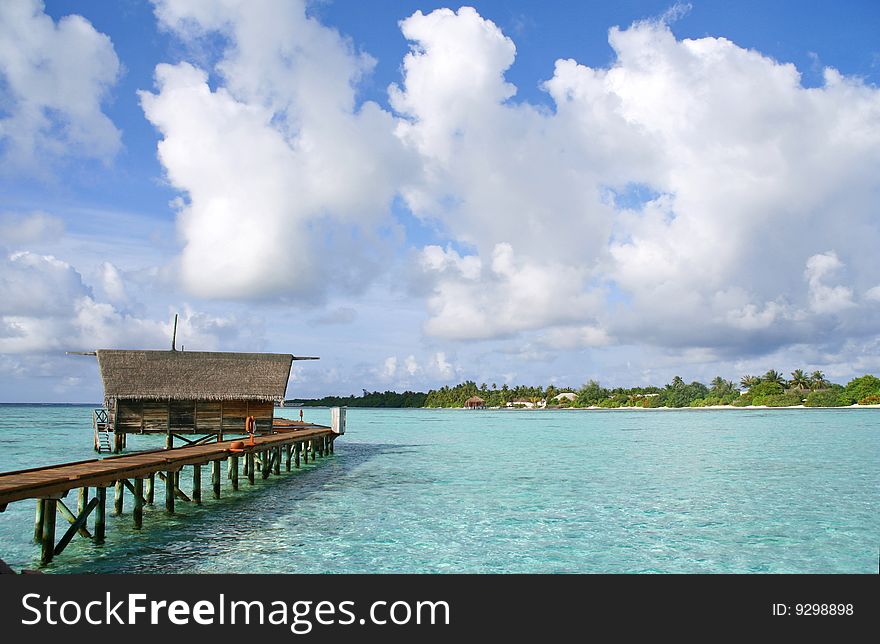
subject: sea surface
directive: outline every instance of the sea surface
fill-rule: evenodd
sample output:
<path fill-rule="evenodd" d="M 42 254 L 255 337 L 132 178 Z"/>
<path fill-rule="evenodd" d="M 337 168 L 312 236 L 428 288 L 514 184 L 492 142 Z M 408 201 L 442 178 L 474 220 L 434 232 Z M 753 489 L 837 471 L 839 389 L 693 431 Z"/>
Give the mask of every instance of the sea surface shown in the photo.
<path fill-rule="evenodd" d="M 349 409 L 346 435 L 336 441 L 335 454 L 291 472 L 233 492 L 225 478 L 221 500 L 211 498 L 209 469 L 204 469 L 202 506 L 178 502 L 175 516 L 163 513 L 163 486 L 157 486 L 155 507 L 146 507 L 142 530 L 133 528 L 128 496 L 124 515 L 112 515 L 112 489 L 108 490 L 107 541 L 101 546 L 79 537 L 45 571 L 60 573 L 102 572 L 419 573 L 877 573 L 880 556 L 880 409 L 807 410 L 534 411 Z M 0 405 L 0 470 L 5 471 L 94 457 L 89 406 Z M 39 548 L 33 541 L 34 501 L 13 502 L 0 517 L 0 557 L 16 568 L 39 566 Z M 164 437 L 131 437 L 128 450 L 162 447 Z M 329 424 L 329 410 L 305 409 L 305 420 Z M 190 491 L 190 468 L 186 468 L 181 488 Z M 282 415 L 298 416 L 298 409 L 284 409 Z M 58 537 L 66 524 L 59 514 Z"/>

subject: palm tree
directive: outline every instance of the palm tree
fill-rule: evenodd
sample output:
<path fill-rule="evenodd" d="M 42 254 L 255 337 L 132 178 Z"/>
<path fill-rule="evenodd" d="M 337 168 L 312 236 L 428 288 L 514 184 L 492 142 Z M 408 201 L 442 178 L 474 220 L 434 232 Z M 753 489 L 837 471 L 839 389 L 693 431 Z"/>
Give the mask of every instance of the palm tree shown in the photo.
<path fill-rule="evenodd" d="M 685 386 L 685 384 L 683 380 L 680 376 L 675 376 L 672 381 L 670 386 L 673 388 L 679 388 Z"/>
<path fill-rule="evenodd" d="M 790 373 L 792 377 L 789 383 L 792 388 L 796 388 L 802 390 L 809 388 L 810 384 L 810 379 L 806 375 L 803 370 L 797 369 Z"/>
<path fill-rule="evenodd" d="M 823 389 L 827 388 L 830 384 L 828 380 L 826 380 L 825 375 L 822 371 L 816 370 L 811 374 L 810 379 L 810 387 L 813 389 Z"/>
<path fill-rule="evenodd" d="M 779 384 L 784 387 L 787 384 L 782 374 L 772 369 L 767 371 L 761 379 L 765 382 L 774 382 Z"/>
<path fill-rule="evenodd" d="M 750 375 L 746 375 L 741 378 L 741 386 L 748 389 L 757 384 L 761 381 L 760 377 Z"/>

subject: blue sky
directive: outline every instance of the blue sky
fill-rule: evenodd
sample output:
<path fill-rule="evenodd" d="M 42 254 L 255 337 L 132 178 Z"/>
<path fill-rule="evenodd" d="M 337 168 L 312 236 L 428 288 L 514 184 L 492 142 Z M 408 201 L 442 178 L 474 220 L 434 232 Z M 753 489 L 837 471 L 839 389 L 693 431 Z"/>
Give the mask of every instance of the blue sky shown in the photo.
<path fill-rule="evenodd" d="M 440 2 L 263 2 L 202 5 L 190 2 L 40 3 L 35 0 L 4 4 L 0 20 L 0 400 L 94 401 L 101 395 L 94 364 L 62 353 L 104 347 L 164 347 L 174 312 L 182 313 L 181 339 L 188 349 L 282 351 L 323 357 L 294 371 L 290 395 L 311 396 L 377 389 L 429 388 L 461 380 L 579 386 L 592 377 L 608 384 L 662 384 L 678 373 L 689 380 L 795 368 L 823 369 L 835 381 L 880 369 L 880 274 L 876 253 L 880 183 L 880 5 L 873 2 L 690 2 L 474 2 L 471 10 Z"/>

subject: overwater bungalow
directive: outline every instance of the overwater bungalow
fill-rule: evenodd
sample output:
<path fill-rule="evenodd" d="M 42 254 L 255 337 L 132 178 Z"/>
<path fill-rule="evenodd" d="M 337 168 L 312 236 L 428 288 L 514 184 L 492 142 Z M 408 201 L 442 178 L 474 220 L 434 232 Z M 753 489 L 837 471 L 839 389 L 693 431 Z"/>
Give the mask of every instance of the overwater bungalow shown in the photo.
<path fill-rule="evenodd" d="M 124 445 L 126 434 L 165 434 L 167 447 L 172 447 L 174 436 L 198 434 L 204 437 L 196 441 L 182 439 L 188 443 L 223 439 L 223 435 L 241 435 L 246 432 L 248 419 L 252 417 L 254 434 L 272 433 L 275 404 L 283 404 L 292 361 L 306 359 L 287 354 L 178 351 L 117 350 L 103 349 L 95 351 L 104 388 L 104 408 L 94 414 L 95 447 L 98 452 L 110 447 L 110 433 L 114 433 L 112 450 L 118 453 Z"/>
<path fill-rule="evenodd" d="M 464 404 L 465 408 L 472 409 L 481 409 L 485 407 L 485 400 L 477 396 L 471 396 Z"/>

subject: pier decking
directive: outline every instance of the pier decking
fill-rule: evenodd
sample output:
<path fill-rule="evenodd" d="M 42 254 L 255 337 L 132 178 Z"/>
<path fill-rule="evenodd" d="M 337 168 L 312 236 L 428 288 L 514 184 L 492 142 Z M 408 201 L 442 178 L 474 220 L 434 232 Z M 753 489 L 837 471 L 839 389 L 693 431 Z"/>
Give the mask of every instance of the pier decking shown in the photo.
<path fill-rule="evenodd" d="M 239 482 L 239 458 L 243 461 L 242 476 L 253 485 L 257 469 L 263 479 L 280 472 L 283 459 L 286 471 L 299 466 L 301 459 L 306 462 L 333 452 L 333 442 L 339 434 L 327 426 L 287 421 L 273 426 L 274 433 L 255 437 L 252 445 L 246 440 L 243 448 L 233 449 L 231 440 L 115 456 L 4 473 L 0 473 L 0 512 L 4 511 L 9 503 L 26 499 L 37 499 L 34 539 L 42 544 L 41 561 L 46 564 L 63 551 L 76 534 L 102 542 L 105 536 L 106 487 L 114 486 L 114 514 L 122 514 L 126 489 L 133 502 L 133 519 L 136 528 L 142 527 L 144 505 L 153 505 L 156 477 L 164 483 L 166 512 L 174 513 L 175 499 L 196 503 L 201 503 L 201 467 L 210 464 L 213 496 L 220 499 L 221 485 L 221 462 L 228 461 L 227 476 L 231 481 L 233 490 L 237 490 Z M 187 465 L 193 468 L 191 496 L 182 491 L 180 473 Z M 55 522 L 59 510 L 70 525 L 60 540 L 55 543 Z M 78 502 L 75 511 L 62 501 L 74 489 L 78 490 Z M 93 534 L 85 527 L 92 512 L 95 516 Z M 94 496 L 90 500 L 89 489 L 94 487 Z"/>

